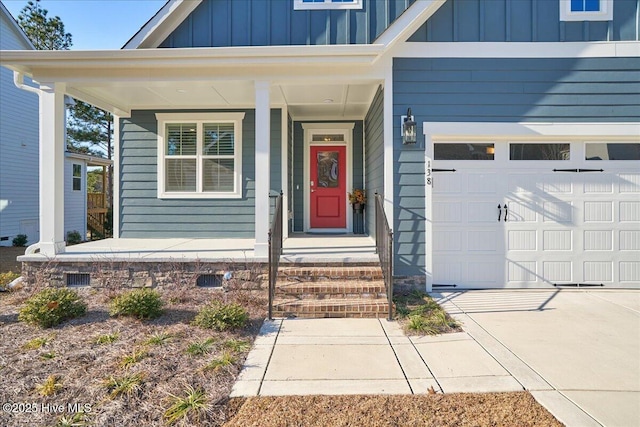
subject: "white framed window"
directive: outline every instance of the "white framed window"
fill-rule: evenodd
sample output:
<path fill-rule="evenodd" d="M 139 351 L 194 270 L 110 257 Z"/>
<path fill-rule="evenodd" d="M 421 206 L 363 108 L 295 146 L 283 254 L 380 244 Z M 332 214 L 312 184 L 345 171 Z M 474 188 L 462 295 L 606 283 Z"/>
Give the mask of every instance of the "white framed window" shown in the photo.
<path fill-rule="evenodd" d="M 73 164 L 72 167 L 72 190 L 75 191 L 81 191 L 82 189 L 82 165 L 80 164 Z"/>
<path fill-rule="evenodd" d="M 158 127 L 158 198 L 242 198 L 242 121 L 245 113 L 157 113 Z"/>
<path fill-rule="evenodd" d="M 613 0 L 560 0 L 560 21 L 609 21 L 613 19 Z"/>
<path fill-rule="evenodd" d="M 294 10 L 310 10 L 333 9 L 362 9 L 362 0 L 294 0 Z"/>

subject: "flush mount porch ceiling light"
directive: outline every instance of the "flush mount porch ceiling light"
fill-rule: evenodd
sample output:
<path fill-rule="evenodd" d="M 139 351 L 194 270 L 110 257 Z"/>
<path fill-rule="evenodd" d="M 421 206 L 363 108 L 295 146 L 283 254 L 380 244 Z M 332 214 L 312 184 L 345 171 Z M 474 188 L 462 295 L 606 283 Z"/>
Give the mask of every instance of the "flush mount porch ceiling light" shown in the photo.
<path fill-rule="evenodd" d="M 401 116 L 402 141 L 404 145 L 415 144 L 417 141 L 417 126 L 413 116 L 411 113 L 411 109 L 409 106 L 406 116 Z"/>

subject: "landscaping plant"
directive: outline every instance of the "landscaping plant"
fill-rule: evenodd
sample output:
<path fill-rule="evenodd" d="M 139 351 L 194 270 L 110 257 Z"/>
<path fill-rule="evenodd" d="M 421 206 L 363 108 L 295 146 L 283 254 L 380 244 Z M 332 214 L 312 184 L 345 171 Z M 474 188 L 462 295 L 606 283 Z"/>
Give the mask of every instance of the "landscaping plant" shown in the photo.
<path fill-rule="evenodd" d="M 78 294 L 73 290 L 65 288 L 45 288 L 27 300 L 24 307 L 20 311 L 18 320 L 45 328 L 56 326 L 66 320 L 72 319 L 86 314 L 87 307 Z"/>
<path fill-rule="evenodd" d="M 184 397 L 173 395 L 171 395 L 171 406 L 164 412 L 164 417 L 168 425 L 172 425 L 188 417 L 189 421 L 200 421 L 210 409 L 210 405 L 203 389 L 195 389 L 188 385 Z"/>
<path fill-rule="evenodd" d="M 241 306 L 234 303 L 228 304 L 224 304 L 220 301 L 214 300 L 210 304 L 199 311 L 193 322 L 197 326 L 208 329 L 213 329 L 221 331 L 230 329 L 234 329 L 244 327 L 249 318 L 247 311 Z"/>
<path fill-rule="evenodd" d="M 417 334 L 434 335 L 451 332 L 458 331 L 461 326 L 452 318 L 430 297 L 425 293 L 421 291 L 413 291 L 405 295 L 397 295 L 393 298 L 396 305 L 396 313 L 399 321 L 407 333 L 412 334 Z"/>
<path fill-rule="evenodd" d="M 162 313 L 163 302 L 160 295 L 157 291 L 145 288 L 129 291 L 115 298 L 110 305 L 110 312 L 111 316 L 132 316 L 141 319 L 151 319 L 159 317 Z"/>

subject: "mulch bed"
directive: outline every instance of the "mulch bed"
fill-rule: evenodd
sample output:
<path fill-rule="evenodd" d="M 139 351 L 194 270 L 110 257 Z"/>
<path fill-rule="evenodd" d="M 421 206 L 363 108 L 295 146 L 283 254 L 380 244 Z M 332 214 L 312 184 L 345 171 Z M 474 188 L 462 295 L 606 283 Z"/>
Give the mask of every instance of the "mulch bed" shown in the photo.
<path fill-rule="evenodd" d="M 66 322 L 54 328 L 42 329 L 18 321 L 18 313 L 25 299 L 35 291 L 26 289 L 0 293 L 0 403 L 31 403 L 37 405 L 32 413 L 17 413 L 0 412 L 0 426 L 55 426 L 63 416 L 70 417 L 74 415 L 67 405 L 76 403 L 90 405 L 91 412 L 84 417 L 87 426 L 165 426 L 164 413 L 171 404 L 171 395 L 183 396 L 188 386 L 205 391 L 209 410 L 197 419 L 189 418 L 184 425 L 203 426 L 218 426 L 228 420 L 233 407 L 226 404 L 231 388 L 266 314 L 266 291 L 235 291 L 224 293 L 215 290 L 191 288 L 160 291 L 166 303 L 163 315 L 149 322 L 130 318 L 113 318 L 109 316 L 109 299 L 115 295 L 105 290 L 83 289 L 79 291 L 88 303 L 88 314 Z M 200 328 L 191 324 L 198 310 L 212 299 L 219 299 L 240 304 L 250 312 L 250 324 L 242 330 L 223 332 Z M 111 396 L 104 380 L 112 376 L 118 377 L 139 372 L 144 378 L 139 390 L 129 395 Z M 234 353 L 234 363 L 217 370 L 204 369 L 208 363 L 229 351 L 224 345 L 230 340 L 242 340 L 248 343 L 247 349 Z M 186 353 L 189 344 L 210 339 L 216 340 L 209 354 L 194 357 Z M 57 377 L 61 387 L 54 395 L 47 397 L 40 396 L 37 386 L 45 381 L 51 374 Z M 128 367 L 122 365 L 123 357 L 142 349 L 147 353 L 142 360 Z M 150 345 L 145 342 L 155 333 L 171 334 L 171 339 L 162 345 Z M 24 345 L 35 338 L 47 338 L 47 343 L 40 348 L 30 349 Z M 118 333 L 118 339 L 111 343 L 97 344 L 97 337 Z M 52 413 L 53 404 L 64 406 L 64 413 Z"/>
<path fill-rule="evenodd" d="M 562 425 L 527 392 L 513 392 L 511 393 L 461 394 L 366 396 L 304 396 L 282 397 L 260 397 L 244 399 L 233 399 L 236 406 L 241 405 L 236 415 L 224 427 L 282 427 L 299 426 L 310 427 L 365 426 L 369 427 L 394 426 L 520 426 L 553 427 Z"/>

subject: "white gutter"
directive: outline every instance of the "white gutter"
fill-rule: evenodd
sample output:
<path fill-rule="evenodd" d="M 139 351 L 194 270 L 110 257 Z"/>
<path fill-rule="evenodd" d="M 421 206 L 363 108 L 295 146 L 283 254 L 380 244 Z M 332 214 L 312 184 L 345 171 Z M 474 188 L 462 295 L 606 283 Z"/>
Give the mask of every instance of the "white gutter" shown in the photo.
<path fill-rule="evenodd" d="M 24 82 L 24 74 L 20 72 L 14 70 L 13 74 L 13 78 L 15 86 L 22 90 L 37 94 L 39 96 L 40 96 L 41 90 L 38 88 L 27 85 Z"/>
<path fill-rule="evenodd" d="M 14 83 L 16 87 L 22 90 L 36 94 L 40 97 L 42 91 L 38 88 L 30 86 L 24 83 L 24 76 L 21 72 L 14 71 L 13 75 L 14 79 Z M 37 250 L 40 249 L 42 241 L 41 240 L 27 247 L 25 251 L 25 255 L 30 255 L 36 253 Z"/>

